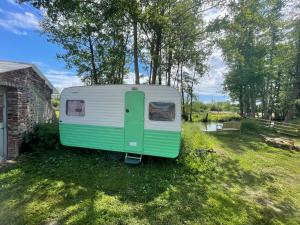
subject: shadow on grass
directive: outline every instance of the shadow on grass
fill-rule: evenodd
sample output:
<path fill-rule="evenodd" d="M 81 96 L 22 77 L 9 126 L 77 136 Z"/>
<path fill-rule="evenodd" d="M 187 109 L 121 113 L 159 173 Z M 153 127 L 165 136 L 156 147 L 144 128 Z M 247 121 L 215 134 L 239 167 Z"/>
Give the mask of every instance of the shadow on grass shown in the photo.
<path fill-rule="evenodd" d="M 242 192 L 248 188 L 258 188 L 266 182 L 272 182 L 271 178 L 260 176 L 255 173 L 242 169 L 238 161 L 229 159 L 219 160 L 213 157 L 195 160 L 197 170 L 183 163 L 179 163 L 175 160 L 151 158 L 146 158 L 140 166 L 129 166 L 118 162 L 108 161 L 103 154 L 92 151 L 62 149 L 58 150 L 25 155 L 20 158 L 20 162 L 14 166 L 0 170 L 0 224 L 46 224 L 53 220 L 59 224 L 187 224 L 191 223 L 204 224 L 271 224 L 277 220 L 284 222 L 294 217 L 295 212 L 292 205 L 288 200 L 275 210 L 268 206 L 261 207 L 246 200 L 242 196 Z"/>

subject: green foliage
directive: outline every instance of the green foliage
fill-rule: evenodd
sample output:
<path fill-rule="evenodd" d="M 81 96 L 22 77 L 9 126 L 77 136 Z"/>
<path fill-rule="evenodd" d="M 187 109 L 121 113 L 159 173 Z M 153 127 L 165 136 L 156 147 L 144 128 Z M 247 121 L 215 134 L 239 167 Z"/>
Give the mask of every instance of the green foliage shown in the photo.
<path fill-rule="evenodd" d="M 194 101 L 193 104 L 193 112 L 197 112 L 212 111 L 216 111 L 220 112 L 224 111 L 229 112 L 238 112 L 238 108 L 237 106 L 232 104 L 229 102 L 219 102 L 207 103 L 203 103 L 199 101 Z M 190 105 L 186 103 L 185 108 L 189 111 L 190 109 Z"/>
<path fill-rule="evenodd" d="M 60 0 L 47 1 L 39 0 L 21 0 L 21 2 L 30 2 L 35 8 L 44 9 L 44 18 L 41 24 L 43 33 L 47 35 L 49 40 L 62 46 L 66 51 L 57 55 L 63 59 L 69 67 L 75 68 L 79 76 L 88 84 L 111 84 L 122 83 L 129 69 L 132 58 L 136 64 L 141 60 L 147 69 L 151 68 L 152 83 L 162 84 L 162 75 L 165 70 L 168 77 L 164 80 L 167 85 L 171 85 L 171 79 L 178 83 L 178 74 L 172 74 L 174 67 L 181 65 L 194 70 L 194 79 L 190 73 L 185 77 L 189 85 L 203 75 L 207 68 L 206 61 L 210 50 L 207 39 L 204 34 L 204 24 L 201 16 L 198 12 L 204 4 L 190 0 L 169 2 L 163 1 L 127 1 L 123 0 L 85 1 L 77 1 L 70 3 Z M 136 80 L 139 80 L 138 65 L 134 65 L 136 70 Z"/>
<path fill-rule="evenodd" d="M 52 99 L 52 104 L 54 108 L 59 108 L 60 104 L 60 99 L 58 98 L 54 98 L 56 99 Z"/>
<path fill-rule="evenodd" d="M 67 3 L 61 0 L 47 1 L 38 1 L 24 0 L 21 2 L 30 2 L 34 7 L 46 9 L 41 23 L 42 31 L 47 36 L 49 41 L 56 43 L 62 46 L 65 51 L 57 54 L 59 58 L 64 60 L 69 68 L 75 68 L 78 74 L 86 84 L 113 84 L 122 83 L 129 66 L 128 63 L 129 59 L 128 50 L 128 37 L 130 31 L 128 25 L 130 21 L 125 15 L 128 10 L 128 4 L 124 1 L 72 1 Z"/>
<path fill-rule="evenodd" d="M 193 122 L 206 122 L 212 121 L 223 122 L 235 120 L 240 120 L 241 118 L 239 114 L 231 112 L 202 112 L 203 113 L 193 113 Z M 208 113 L 207 121 L 205 121 L 207 113 Z"/>
<path fill-rule="evenodd" d="M 35 151 L 52 150 L 60 146 L 59 133 L 58 124 L 56 123 L 46 123 L 44 124 L 39 124 L 34 127 L 32 131 L 25 134 L 23 138 L 23 142 L 22 151 L 24 152 Z"/>
<path fill-rule="evenodd" d="M 208 172 L 214 169 L 216 165 L 217 161 L 217 156 L 213 154 L 209 154 L 205 157 L 199 157 L 197 150 L 203 149 L 206 150 L 213 148 L 213 138 L 200 130 L 198 126 L 192 126 L 187 123 L 183 125 L 183 130 L 184 130 L 182 138 L 182 149 L 179 158 L 179 162 L 183 163 L 187 166 L 193 170 L 204 172 Z"/>
<path fill-rule="evenodd" d="M 58 119 L 60 115 L 60 111 L 58 110 L 53 111 L 55 112 L 56 119 L 57 117 Z"/>
<path fill-rule="evenodd" d="M 228 10 L 231 17 L 226 17 L 216 20 L 211 27 L 219 32 L 222 31 L 222 37 L 217 39 L 221 48 L 229 69 L 225 76 L 225 89 L 229 92 L 232 99 L 239 101 L 240 111 L 241 116 L 249 116 L 254 117 L 258 110 L 263 118 L 268 119 L 274 115 L 275 119 L 282 120 L 291 106 L 287 104 L 292 93 L 294 79 L 296 71 L 295 71 L 297 47 L 297 38 L 299 33 L 297 27 L 299 23 L 297 16 L 287 20 L 283 19 L 286 15 L 283 15 L 288 2 L 281 0 L 270 1 L 251 0 L 247 1 L 236 1 L 229 5 Z M 299 5 L 295 3 L 293 6 L 295 13 Z M 256 102 L 261 101 L 261 106 L 257 107 Z"/>
<path fill-rule="evenodd" d="M 300 117 L 300 99 L 298 99 L 295 101 L 296 115 L 298 117 Z"/>
<path fill-rule="evenodd" d="M 135 0 L 71 1 L 67 3 L 62 0 L 45 1 L 41 0 L 20 0 L 20 2 L 30 2 L 35 8 L 43 9 L 44 15 L 41 25 L 43 33 L 47 35 L 49 41 L 54 42 L 62 46 L 65 51 L 57 56 L 63 59 L 69 68 L 75 68 L 78 74 L 86 84 L 121 84 L 128 75 L 130 66 L 134 58 L 136 83 L 139 83 L 139 76 L 150 77 L 146 83 L 174 86 L 181 91 L 182 104 L 184 117 L 191 120 L 194 107 L 197 112 L 199 105 L 192 107 L 195 96 L 194 90 L 200 79 L 209 70 L 208 59 L 213 47 L 217 45 L 222 49 L 222 55 L 228 67 L 225 77 L 224 87 L 234 101 L 238 101 L 241 116 L 255 116 L 258 110 L 261 116 L 268 119 L 274 115 L 275 119 L 292 118 L 293 113 L 286 113 L 295 107 L 293 101 L 299 97 L 298 83 L 300 59 L 297 48 L 300 42 L 299 35 L 299 20 L 298 15 L 299 3 L 291 4 L 282 0 L 265 1 L 261 0 L 235 1 L 219 1 L 215 0 L 205 1 L 184 0 L 180 1 L 139 1 Z M 203 18 L 204 12 L 208 9 L 214 9 L 218 12 L 218 7 L 224 8 L 225 15 L 219 17 L 208 24 Z M 220 111 L 237 111 L 236 107 L 214 103 L 203 110 Z M 143 64 L 148 74 L 139 74 L 139 61 Z M 291 8 L 294 14 L 287 19 L 284 13 L 286 8 Z M 261 106 L 257 107 L 257 102 L 261 102 Z"/>
<path fill-rule="evenodd" d="M 255 133 L 259 131 L 260 129 L 261 131 L 261 129 L 257 121 L 253 120 L 243 120 L 241 126 L 241 131 L 244 132 L 253 132 Z"/>

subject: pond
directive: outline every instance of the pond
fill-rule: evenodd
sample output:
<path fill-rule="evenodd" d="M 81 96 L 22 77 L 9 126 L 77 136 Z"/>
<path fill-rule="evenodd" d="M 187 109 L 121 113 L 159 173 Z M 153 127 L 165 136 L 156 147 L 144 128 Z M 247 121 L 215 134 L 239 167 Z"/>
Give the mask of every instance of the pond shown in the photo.
<path fill-rule="evenodd" d="M 218 124 L 222 124 L 219 122 L 200 122 L 199 125 L 201 130 L 207 132 L 211 132 L 216 131 L 216 125 Z"/>

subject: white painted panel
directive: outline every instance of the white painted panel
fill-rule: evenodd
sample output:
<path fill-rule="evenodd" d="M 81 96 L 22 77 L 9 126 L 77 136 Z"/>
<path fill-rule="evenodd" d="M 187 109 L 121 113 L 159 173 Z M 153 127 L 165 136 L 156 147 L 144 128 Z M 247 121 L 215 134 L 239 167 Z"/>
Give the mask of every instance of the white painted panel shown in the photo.
<path fill-rule="evenodd" d="M 176 89 L 165 86 L 143 85 L 106 85 L 104 86 L 88 86 L 67 88 L 62 91 L 61 98 L 60 120 L 64 123 L 94 125 L 105 126 L 124 127 L 124 117 L 125 93 L 132 90 L 133 87 L 145 93 L 145 129 L 173 131 L 181 131 L 181 106 L 180 95 Z M 158 102 L 171 102 L 175 103 L 176 116 L 174 121 L 150 121 L 148 113 L 149 105 L 151 101 Z M 66 100 L 85 100 L 85 117 L 67 116 L 66 114 Z"/>

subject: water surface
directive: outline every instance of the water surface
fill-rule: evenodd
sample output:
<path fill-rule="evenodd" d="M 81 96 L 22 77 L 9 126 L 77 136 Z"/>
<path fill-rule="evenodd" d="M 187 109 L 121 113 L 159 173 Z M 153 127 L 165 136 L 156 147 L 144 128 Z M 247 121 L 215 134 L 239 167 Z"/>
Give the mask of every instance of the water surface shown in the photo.
<path fill-rule="evenodd" d="M 214 122 L 200 122 L 199 124 L 200 128 L 202 131 L 211 132 L 216 131 L 216 126 L 217 124 L 221 124 L 222 123 Z"/>

